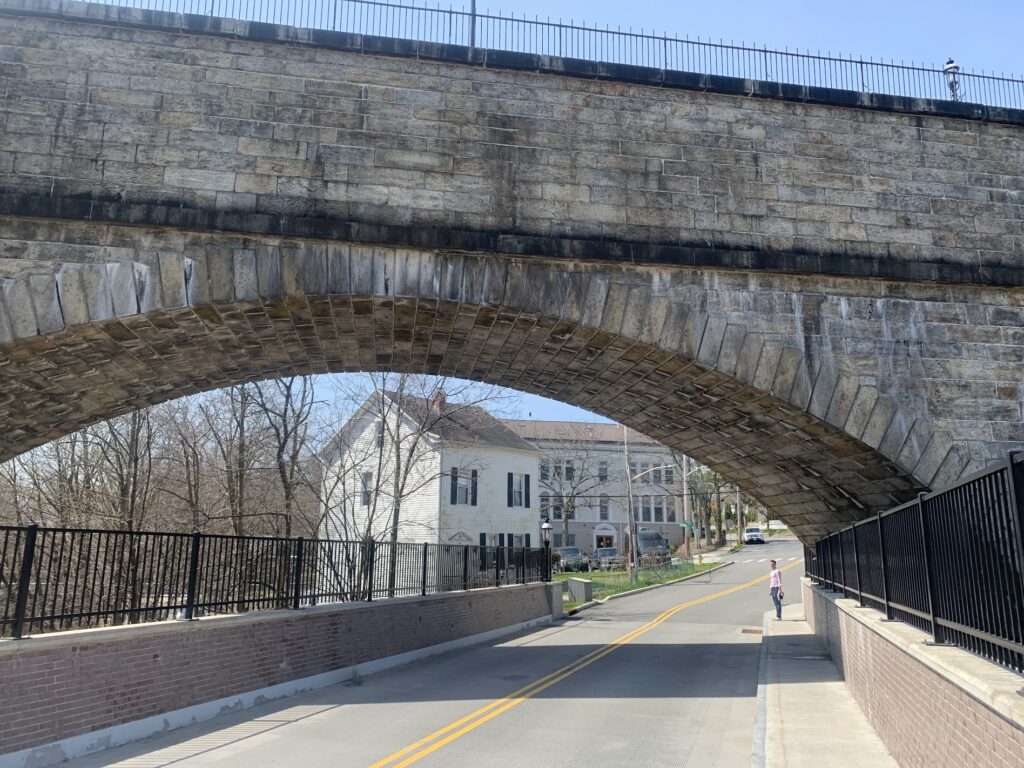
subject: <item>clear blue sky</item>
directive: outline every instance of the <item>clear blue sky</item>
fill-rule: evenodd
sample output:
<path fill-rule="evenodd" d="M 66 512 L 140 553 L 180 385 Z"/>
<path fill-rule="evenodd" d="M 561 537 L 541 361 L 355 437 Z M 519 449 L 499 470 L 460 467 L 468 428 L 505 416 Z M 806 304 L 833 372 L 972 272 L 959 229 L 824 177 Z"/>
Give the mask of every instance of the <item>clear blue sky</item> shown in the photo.
<path fill-rule="evenodd" d="M 859 2 L 830 2 L 819 0 L 778 0 L 774 2 L 752 2 L 748 0 L 712 0 L 705 2 L 612 2 L 608 0 L 562 0 L 556 3 L 539 0 L 507 0 L 503 2 L 477 1 L 477 9 L 555 20 L 559 18 L 594 25 L 640 29 L 673 35 L 764 45 L 773 48 L 817 51 L 941 66 L 952 55 L 964 69 L 1024 75 L 1024 58 L 1021 54 L 1020 34 L 1024 26 L 1024 3 L 1019 0 L 978 0 L 972 3 L 943 0 L 863 0 Z"/>

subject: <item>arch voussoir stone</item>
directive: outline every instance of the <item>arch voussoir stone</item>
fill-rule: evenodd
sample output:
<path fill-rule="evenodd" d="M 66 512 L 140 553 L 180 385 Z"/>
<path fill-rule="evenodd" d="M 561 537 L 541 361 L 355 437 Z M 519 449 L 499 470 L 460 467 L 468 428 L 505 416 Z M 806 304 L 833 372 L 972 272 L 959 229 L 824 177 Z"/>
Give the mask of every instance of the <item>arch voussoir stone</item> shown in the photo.
<path fill-rule="evenodd" d="M 835 280 L 825 300 L 803 303 L 795 297 L 804 289 L 820 297 L 821 283 L 765 275 L 749 281 L 718 280 L 713 272 L 692 269 L 571 264 L 552 260 L 276 238 L 152 231 L 135 261 L 26 262 L 26 271 L 4 280 L 0 295 L 8 330 L 0 349 L 1 457 L 9 457 L 60 434 L 135 407 L 245 381 L 290 374 L 383 369 L 456 376 L 501 384 L 559 399 L 623 421 L 726 474 L 788 522 L 806 539 L 906 499 L 931 483 L 952 481 L 969 467 L 977 447 L 958 433 L 954 412 L 944 421 L 923 416 L 929 387 L 876 373 L 912 366 L 882 360 L 872 369 L 861 355 L 873 332 L 830 316 L 827 323 L 808 319 L 808 304 L 824 315 L 838 302 L 859 303 L 864 282 Z M 901 306 L 899 315 L 916 325 L 906 335 L 929 332 L 928 315 L 949 319 L 957 310 L 940 308 L 930 291 L 915 300 L 912 285 L 898 288 L 899 302 L 918 302 L 912 312 Z M 99 225 L 106 233 L 84 233 L 77 254 L 90 256 L 89 241 L 122 237 L 118 227 Z M 886 292 L 877 288 L 869 302 L 885 310 Z"/>

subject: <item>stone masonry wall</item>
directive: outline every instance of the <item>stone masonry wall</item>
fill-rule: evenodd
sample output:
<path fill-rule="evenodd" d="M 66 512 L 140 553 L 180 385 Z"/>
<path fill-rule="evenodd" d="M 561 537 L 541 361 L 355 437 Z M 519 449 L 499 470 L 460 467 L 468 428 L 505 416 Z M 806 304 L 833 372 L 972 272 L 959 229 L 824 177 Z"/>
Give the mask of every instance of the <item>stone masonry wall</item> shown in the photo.
<path fill-rule="evenodd" d="M 182 33 L 176 16 L 68 2 L 0 0 L 0 59 L 4 97 L 0 105 L 0 184 L 8 209 L 71 216 L 105 216 L 255 230 L 295 229 L 356 239 L 404 240 L 463 248 L 549 255 L 573 255 L 692 263 L 707 258 L 742 266 L 934 279 L 1017 280 L 1023 251 L 1024 128 L 1016 125 L 787 102 L 354 53 L 293 43 L 303 37 L 290 28 L 227 22 L 223 34 Z M 126 202 L 130 210 L 75 205 L 80 200 Z M 21 7 L 53 17 L 18 14 Z"/>
<path fill-rule="evenodd" d="M 186 623 L 164 623 L 63 633 L 0 643 L 0 755 L 195 705 L 551 615 L 548 584 L 535 584 L 350 605 L 204 619 Z"/>
<path fill-rule="evenodd" d="M 835 598 L 804 580 L 803 599 L 808 622 L 823 639 L 855 699 L 901 768 L 933 768 L 937 766 L 970 766 L 974 768 L 1018 768 L 1024 764 L 1024 700 L 1016 693 L 1022 681 L 1016 675 L 957 648 L 924 648 L 925 634 L 905 624 L 879 624 L 884 615 L 873 610 L 859 608 L 855 601 Z M 922 663 L 922 654 L 931 659 L 931 664 Z"/>

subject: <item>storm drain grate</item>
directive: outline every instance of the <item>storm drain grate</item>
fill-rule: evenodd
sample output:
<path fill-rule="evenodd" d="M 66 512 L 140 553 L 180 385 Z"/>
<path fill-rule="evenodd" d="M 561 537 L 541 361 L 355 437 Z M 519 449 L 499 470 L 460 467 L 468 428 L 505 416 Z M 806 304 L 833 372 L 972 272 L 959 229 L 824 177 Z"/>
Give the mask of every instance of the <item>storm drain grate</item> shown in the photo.
<path fill-rule="evenodd" d="M 764 630 L 760 628 L 742 628 L 741 633 L 745 634 L 762 635 Z"/>

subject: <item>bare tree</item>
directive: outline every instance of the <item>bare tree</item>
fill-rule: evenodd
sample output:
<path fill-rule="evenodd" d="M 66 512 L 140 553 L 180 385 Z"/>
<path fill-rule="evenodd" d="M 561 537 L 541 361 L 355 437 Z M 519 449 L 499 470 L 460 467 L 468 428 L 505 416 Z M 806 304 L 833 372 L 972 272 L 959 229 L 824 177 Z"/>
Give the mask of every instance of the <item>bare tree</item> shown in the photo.
<path fill-rule="evenodd" d="M 309 433 L 314 402 L 314 391 L 309 377 L 288 377 L 253 387 L 254 403 L 263 419 L 268 426 L 273 439 L 271 446 L 283 497 L 283 508 L 275 514 L 280 522 L 276 533 L 290 538 L 298 511 L 297 498 L 299 488 L 302 483 L 302 462 L 309 450 Z"/>

